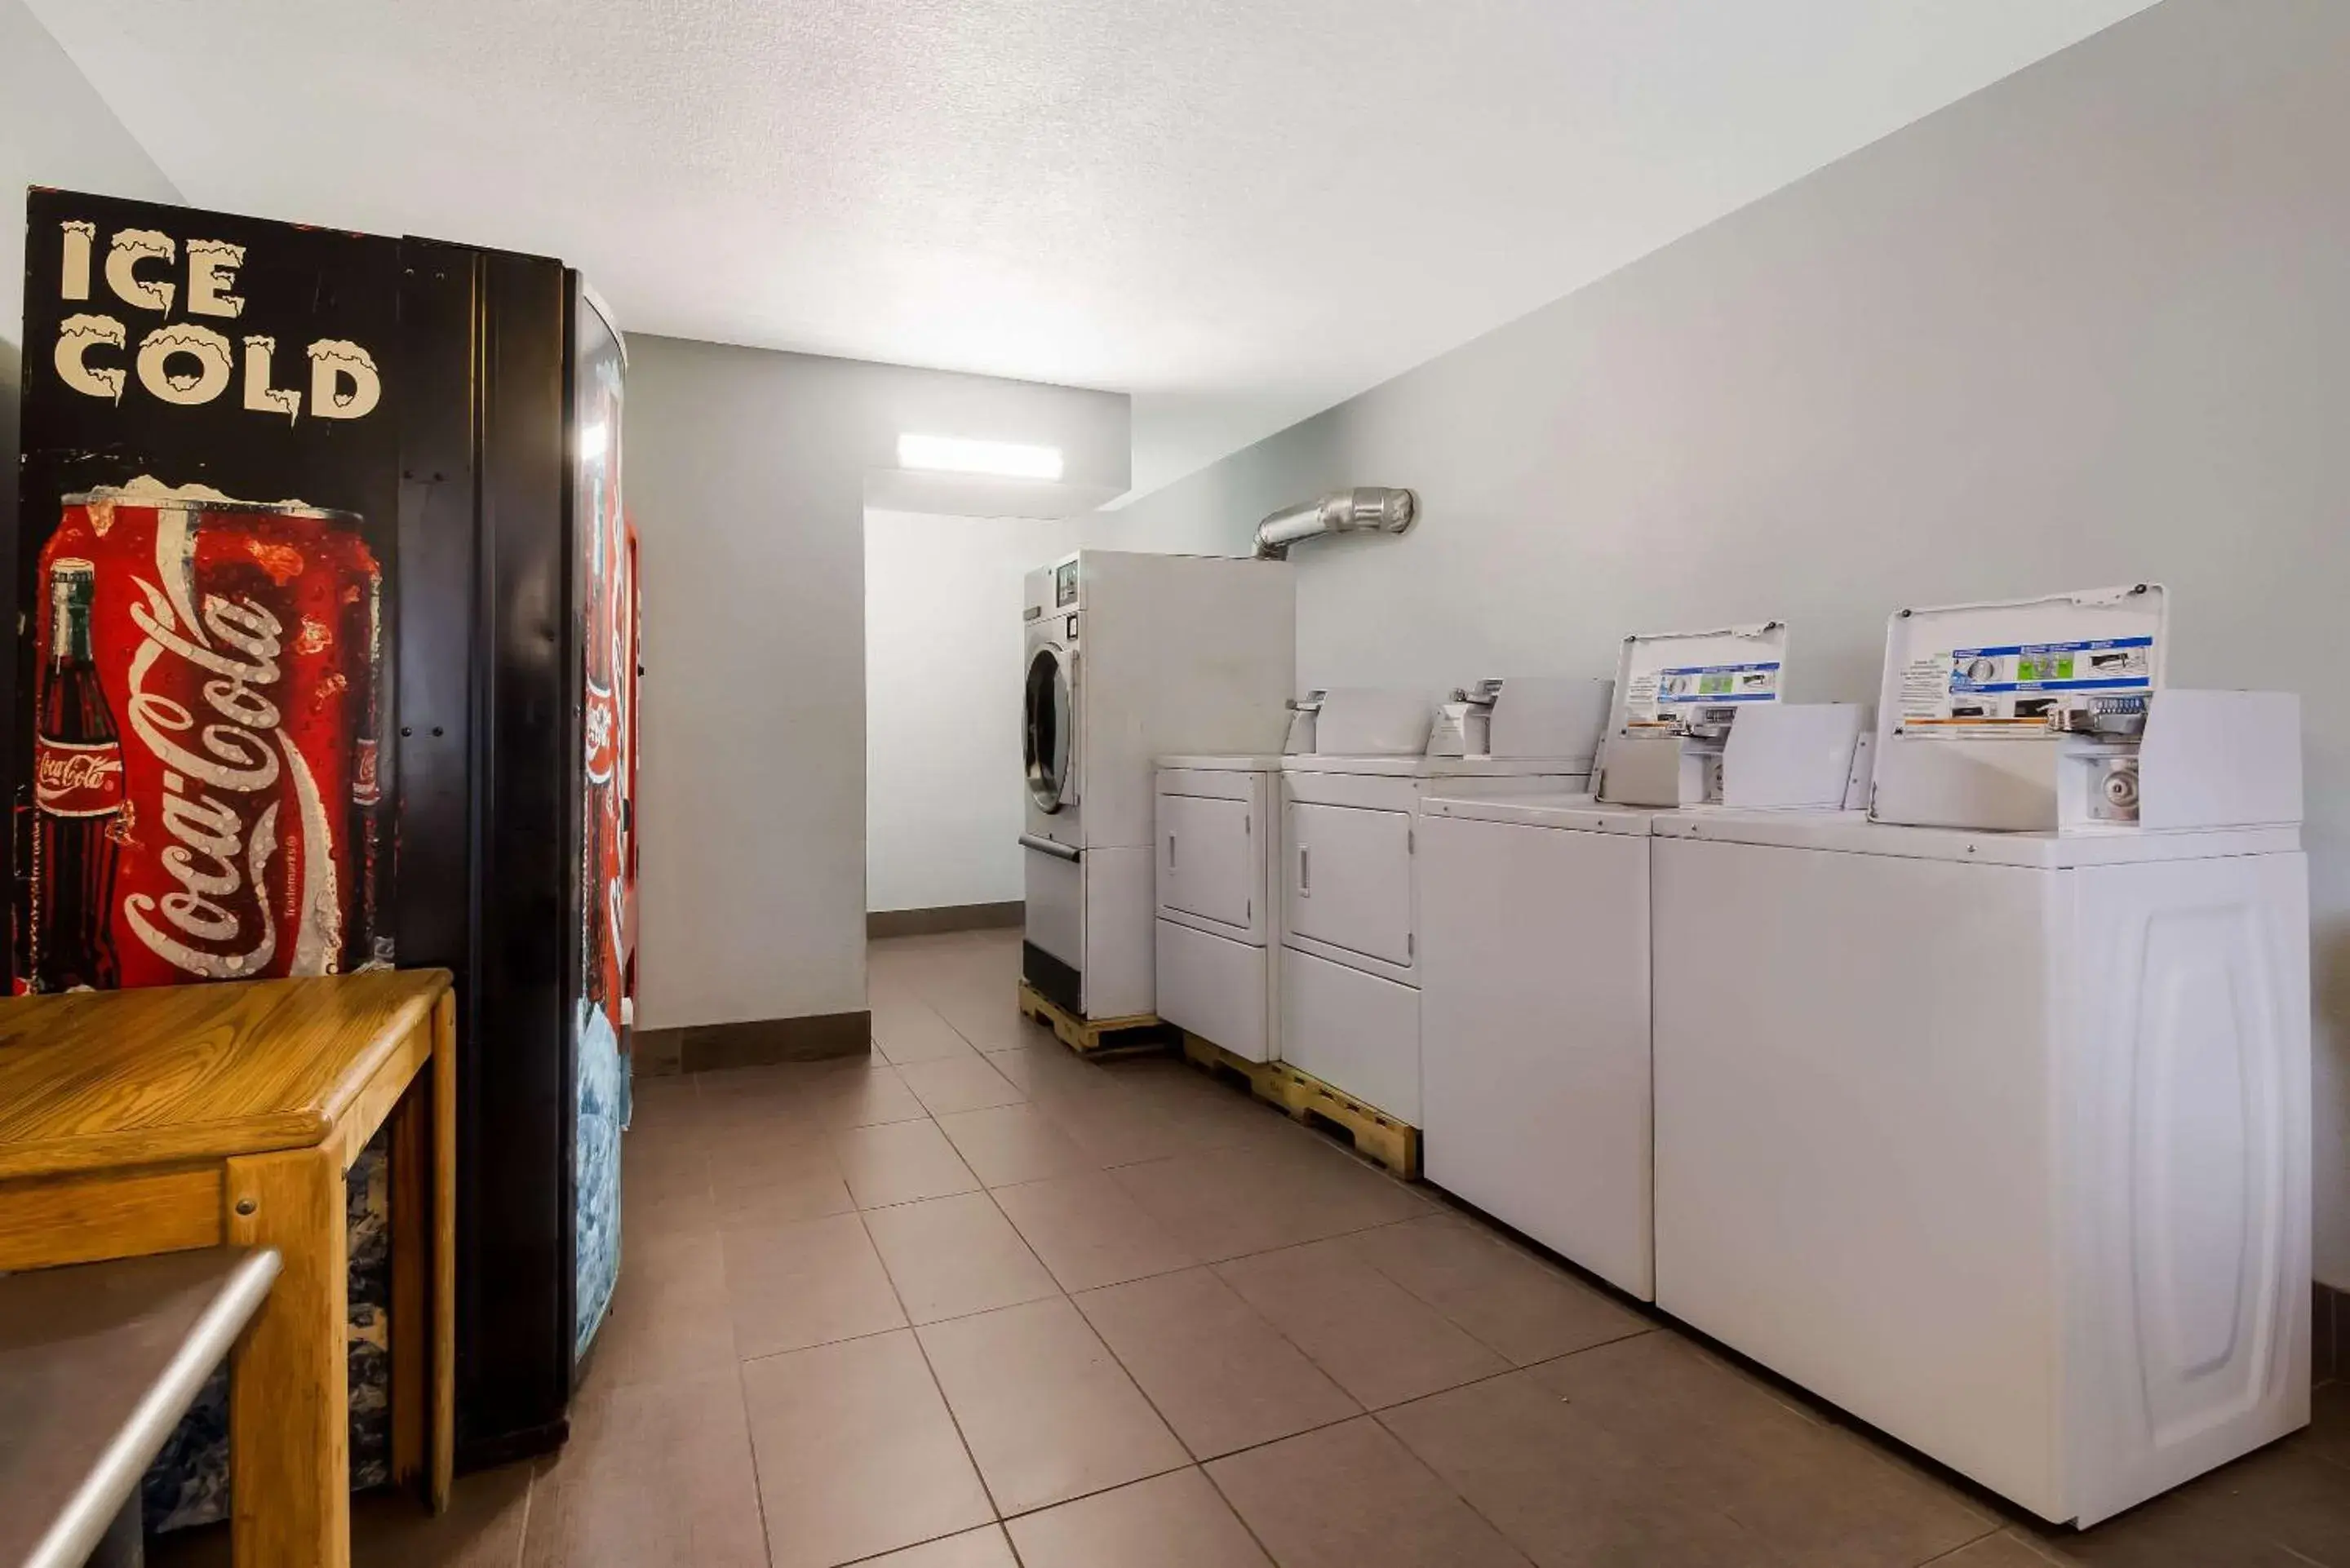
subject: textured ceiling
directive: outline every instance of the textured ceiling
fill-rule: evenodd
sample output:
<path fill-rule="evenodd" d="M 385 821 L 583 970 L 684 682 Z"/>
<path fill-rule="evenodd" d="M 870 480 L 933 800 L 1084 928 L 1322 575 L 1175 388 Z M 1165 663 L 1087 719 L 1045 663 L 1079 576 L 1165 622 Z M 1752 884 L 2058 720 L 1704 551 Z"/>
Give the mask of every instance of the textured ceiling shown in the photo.
<path fill-rule="evenodd" d="M 560 254 L 587 270 L 629 328 L 1131 390 L 1136 394 L 1137 487 L 1160 483 L 1560 295 L 2147 5 L 2140 0 L 29 0 L 34 10 L 192 202 L 375 230 L 432 234 Z"/>

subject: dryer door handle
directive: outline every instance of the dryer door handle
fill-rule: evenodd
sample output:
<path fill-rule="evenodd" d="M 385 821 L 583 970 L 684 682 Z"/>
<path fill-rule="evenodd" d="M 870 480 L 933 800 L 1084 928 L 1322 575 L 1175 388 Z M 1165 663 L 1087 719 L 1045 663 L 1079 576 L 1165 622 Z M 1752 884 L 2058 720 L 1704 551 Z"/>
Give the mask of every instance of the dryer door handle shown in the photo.
<path fill-rule="evenodd" d="M 1083 851 L 1079 848 L 1064 845 L 1038 836 L 1024 834 L 1019 836 L 1018 842 L 1022 847 L 1070 862 L 1081 861 Z"/>

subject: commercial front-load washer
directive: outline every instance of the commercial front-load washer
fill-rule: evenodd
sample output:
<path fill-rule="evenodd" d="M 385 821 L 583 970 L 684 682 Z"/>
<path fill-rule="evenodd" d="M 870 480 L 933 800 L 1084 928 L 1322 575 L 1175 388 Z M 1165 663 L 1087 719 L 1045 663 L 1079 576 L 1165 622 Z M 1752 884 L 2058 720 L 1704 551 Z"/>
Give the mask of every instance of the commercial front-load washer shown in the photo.
<path fill-rule="evenodd" d="M 1491 717 L 1494 732 L 1576 736 L 1570 753 L 1546 756 L 1295 755 L 1283 758 L 1282 901 L 1279 1043 L 1283 1062 L 1410 1127 L 1421 1126 L 1421 1014 L 1417 853 L 1421 802 L 1426 795 L 1571 791 L 1586 786 L 1607 710 L 1608 680 L 1519 682 L 1519 693 L 1548 712 L 1511 716 L 1508 682 Z M 1377 729 L 1357 717 L 1379 694 L 1333 690 L 1324 696 L 1316 736 L 1325 745 Z M 1430 703 L 1419 728 L 1424 735 L 1435 715 Z"/>
<path fill-rule="evenodd" d="M 2310 993 L 2297 700 L 2287 693 L 2182 691 L 2163 685 L 2167 614 L 2159 587 L 1897 614 L 1889 627 L 1872 817 L 1690 811 L 1658 819 L 1652 878 L 1657 1300 L 1660 1307 L 2045 1519 L 2087 1525 L 2296 1428 L 2309 1414 Z"/>
<path fill-rule="evenodd" d="M 1643 1300 L 1653 1296 L 1649 889 L 1651 826 L 1663 811 L 1711 802 L 1835 811 L 1865 799 L 1863 708 L 1806 708 L 1781 703 L 1786 628 L 1775 622 L 1718 631 L 1627 638 L 1597 799 L 1590 794 L 1430 796 L 1421 805 L 1420 871 L 1423 1168 L 1428 1179 Z"/>
<path fill-rule="evenodd" d="M 1281 757 L 1269 754 L 1161 756 L 1157 771 L 1157 1010 L 1161 1019 L 1252 1062 L 1278 1061 L 1278 913 L 1273 868 L 1280 863 L 1277 792 Z"/>
<path fill-rule="evenodd" d="M 1154 1012 L 1153 758 L 1160 753 L 1274 752 L 1284 741 L 1295 684 L 1295 597 L 1289 566 L 1280 562 L 1083 550 L 1026 576 L 1023 734 L 1026 794 L 1024 981 L 1071 1015 L 1095 1020 L 1147 1016 Z"/>

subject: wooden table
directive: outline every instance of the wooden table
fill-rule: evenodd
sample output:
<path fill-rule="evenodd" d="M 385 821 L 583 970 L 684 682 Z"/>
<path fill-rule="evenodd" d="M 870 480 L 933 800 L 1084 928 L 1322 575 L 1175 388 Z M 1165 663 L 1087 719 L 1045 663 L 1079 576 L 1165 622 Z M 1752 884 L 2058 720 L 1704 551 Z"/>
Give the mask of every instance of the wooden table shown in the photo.
<path fill-rule="evenodd" d="M 396 1480 L 421 1480 L 436 1512 L 447 1503 L 453 1439 L 455 1065 L 453 997 L 445 970 L 16 998 L 0 1003 L 0 1270 L 20 1270 L 226 1244 L 276 1249 L 284 1270 L 231 1362 L 232 1542 L 236 1568 L 344 1568 L 349 1563 L 345 1172 L 386 1120 L 390 1120 L 392 1469 Z"/>

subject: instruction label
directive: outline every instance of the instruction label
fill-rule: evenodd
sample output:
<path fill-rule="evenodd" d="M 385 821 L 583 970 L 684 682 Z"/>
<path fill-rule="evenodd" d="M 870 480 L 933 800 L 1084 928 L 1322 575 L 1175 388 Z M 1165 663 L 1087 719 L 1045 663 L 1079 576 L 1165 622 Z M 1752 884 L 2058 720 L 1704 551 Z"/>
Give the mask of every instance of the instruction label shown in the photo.
<path fill-rule="evenodd" d="M 2051 712 L 2085 707 L 2091 694 L 2150 691 L 2154 638 L 2141 637 L 1951 649 L 1916 658 L 1905 668 L 1900 696 L 1902 733 L 1980 738 L 2029 738 L 2047 733 Z"/>
<path fill-rule="evenodd" d="M 1690 719 L 1700 709 L 1723 704 L 1776 701 L 1779 696 L 1782 663 L 1773 661 L 1669 668 L 1636 674 L 1628 680 L 1626 701 L 1626 728 L 1669 728 Z"/>

